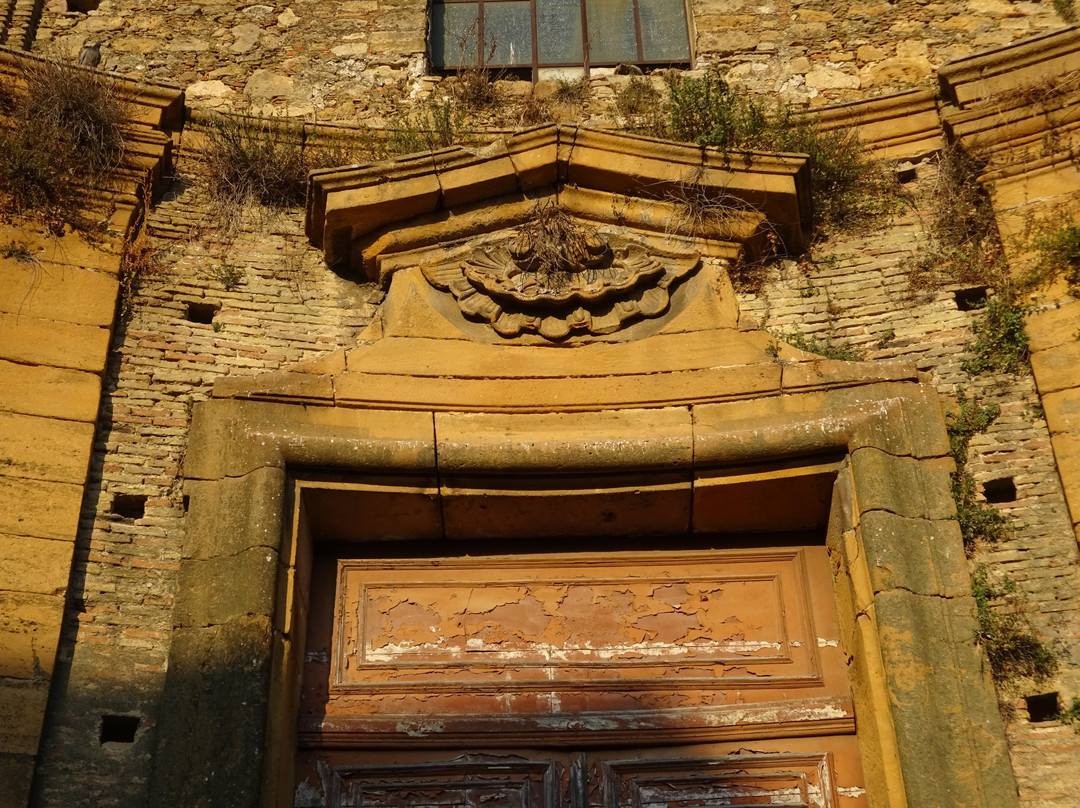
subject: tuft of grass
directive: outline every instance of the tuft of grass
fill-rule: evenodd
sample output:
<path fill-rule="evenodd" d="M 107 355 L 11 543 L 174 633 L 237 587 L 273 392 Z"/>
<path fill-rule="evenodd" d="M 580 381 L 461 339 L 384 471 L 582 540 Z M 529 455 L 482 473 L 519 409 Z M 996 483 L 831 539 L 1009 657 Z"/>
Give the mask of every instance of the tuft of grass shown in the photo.
<path fill-rule="evenodd" d="M 734 152 L 758 150 L 804 153 L 808 155 L 811 192 L 815 202 L 814 221 L 817 228 L 842 228 L 865 222 L 867 218 L 894 213 L 900 199 L 895 179 L 879 164 L 870 159 L 853 131 L 842 130 L 824 131 L 811 118 L 798 115 L 792 106 L 739 94 L 726 81 L 717 70 L 711 70 L 702 78 L 669 74 L 668 137 Z"/>
<path fill-rule="evenodd" d="M 522 104 L 519 118 L 522 126 L 532 126 L 552 121 L 552 112 L 550 107 L 546 100 L 538 98 L 533 95 L 529 95 Z"/>
<path fill-rule="evenodd" d="M 787 332 L 783 332 L 773 335 L 778 339 L 800 350 L 819 355 L 827 359 L 847 361 L 863 361 L 865 357 L 862 351 L 846 342 L 824 341 L 795 330 Z"/>
<path fill-rule="evenodd" d="M 243 282 L 245 278 L 245 274 L 243 268 L 238 266 L 226 264 L 222 264 L 208 268 L 207 273 L 211 279 L 216 280 L 222 286 L 225 291 L 232 291 L 239 287 Z"/>
<path fill-rule="evenodd" d="M 622 88 L 615 91 L 616 109 L 623 119 L 628 130 L 634 133 L 656 137 L 665 137 L 667 133 L 667 111 L 663 97 L 650 80 L 642 76 L 633 76 Z"/>
<path fill-rule="evenodd" d="M 204 154 L 206 184 L 212 199 L 225 211 L 233 211 L 253 203 L 269 208 L 279 209 L 302 204 L 305 196 L 308 167 L 304 157 L 303 131 L 299 125 L 290 122 L 243 116 L 228 116 L 214 114 L 207 124 Z"/>
<path fill-rule="evenodd" d="M 1028 337 L 1025 330 L 1024 309 L 995 297 L 989 300 L 973 323 L 975 340 L 965 346 L 975 355 L 962 362 L 962 369 L 973 375 L 993 372 L 1004 373 L 1016 373 L 1026 364 L 1028 356 Z"/>
<path fill-rule="evenodd" d="M 977 180 L 983 164 L 957 145 L 948 145 L 939 156 L 937 180 L 928 200 L 929 206 L 928 232 L 931 242 L 913 263 L 912 284 L 917 287 L 933 287 L 943 282 L 955 282 L 993 286 L 1001 285 L 1007 274 L 993 207 L 987 194 Z"/>
<path fill-rule="evenodd" d="M 1052 649 L 1037 636 L 1027 617 L 1028 610 L 1014 581 L 1006 575 L 996 582 L 991 581 L 985 567 L 979 566 L 972 577 L 972 593 L 975 600 L 978 620 L 977 642 L 985 648 L 990 663 L 992 676 L 997 684 L 1008 687 L 1018 680 L 1031 680 L 1040 684 L 1053 676 L 1058 667 L 1058 660 Z"/>
<path fill-rule="evenodd" d="M 34 264 L 40 263 L 33 252 L 31 245 L 27 242 L 11 240 L 7 243 L 0 246 L 0 257 L 17 261 L 21 263 Z"/>
<path fill-rule="evenodd" d="M 387 155 L 398 155 L 426 151 L 431 151 L 451 146 L 460 141 L 462 116 L 450 99 L 429 99 L 416 110 L 397 114 L 390 122 L 384 149 Z"/>
<path fill-rule="evenodd" d="M 475 66 L 462 69 L 457 75 L 456 80 L 450 85 L 453 98 L 463 107 L 473 111 L 486 109 L 495 106 L 501 99 L 495 84 L 487 70 Z"/>
<path fill-rule="evenodd" d="M 1035 265 L 1024 280 L 1024 287 L 1031 288 L 1047 284 L 1060 276 L 1066 280 L 1071 291 L 1075 293 L 1080 289 L 1080 225 L 1068 224 L 1041 234 L 1034 238 L 1033 245 L 1038 255 Z"/>
<path fill-rule="evenodd" d="M 1052 3 L 1054 10 L 1061 20 L 1067 23 L 1073 23 L 1077 21 L 1077 12 L 1075 6 L 1074 0 L 1053 0 Z"/>
<path fill-rule="evenodd" d="M 565 105 L 582 107 L 587 104 L 590 93 L 590 83 L 587 77 L 583 76 L 575 80 L 557 79 L 556 88 L 551 99 L 556 103 Z"/>
<path fill-rule="evenodd" d="M 957 410 L 946 414 L 946 424 L 951 453 L 956 465 L 951 481 L 951 490 L 957 510 L 957 516 L 966 552 L 971 553 L 979 543 L 995 543 L 1007 538 L 1011 531 L 1008 518 L 994 507 L 978 500 L 976 494 L 977 486 L 974 478 L 967 469 L 970 441 L 977 434 L 984 433 L 1000 414 L 1000 409 L 996 404 L 982 405 L 968 398 L 964 390 L 957 390 Z"/>
<path fill-rule="evenodd" d="M 111 81 L 103 73 L 52 61 L 29 64 L 21 73 L 26 87 L 5 99 L 3 113 L 19 124 L 0 131 L 0 216 L 35 216 L 56 233 L 68 226 L 88 231 L 90 224 L 81 214 L 88 190 L 108 190 L 114 185 L 114 174 L 125 155 L 124 127 L 129 117 L 129 105 L 120 97 Z"/>
<path fill-rule="evenodd" d="M 1070 707 L 1058 713 L 1057 719 L 1065 723 L 1072 725 L 1074 731 L 1080 734 L 1080 697 L 1073 696 Z"/>

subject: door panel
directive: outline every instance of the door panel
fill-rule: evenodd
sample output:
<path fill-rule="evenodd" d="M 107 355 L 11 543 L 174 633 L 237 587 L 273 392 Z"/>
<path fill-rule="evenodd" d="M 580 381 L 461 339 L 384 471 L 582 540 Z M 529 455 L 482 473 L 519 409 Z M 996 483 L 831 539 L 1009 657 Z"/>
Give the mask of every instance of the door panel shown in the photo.
<path fill-rule="evenodd" d="M 297 807 L 312 808 L 695 808 L 776 805 L 816 808 L 865 808 L 854 718 L 824 547 L 802 546 L 749 549 L 547 554 L 437 558 L 359 559 L 326 554 L 315 558 L 298 731 Z"/>
<path fill-rule="evenodd" d="M 739 745 L 718 745 L 685 749 L 636 750 L 589 756 L 589 805 L 605 808 L 700 808 L 704 806 L 748 806 L 777 805 L 811 808 L 862 808 L 866 805 L 856 743 L 853 735 L 826 738 L 798 739 Z"/>
<path fill-rule="evenodd" d="M 315 586 L 299 728 L 302 746 L 381 746 L 399 736 L 401 740 L 480 746 L 495 731 L 506 745 L 535 745 L 542 736 L 570 746 L 609 744 L 634 729 L 668 741 L 831 733 L 853 730 L 854 721 L 823 547 L 743 550 L 510 556 L 428 559 L 336 559 L 322 562 L 325 585 Z"/>
<path fill-rule="evenodd" d="M 386 765 L 323 765 L 321 773 L 328 805 L 339 808 L 563 808 L 567 789 L 564 779 L 566 768 L 554 760 L 509 759 L 504 756 L 464 755 L 446 762 L 402 763 Z"/>
<path fill-rule="evenodd" d="M 325 752 L 318 767 L 324 800 L 314 804 L 331 808 L 589 808 L 725 808 L 729 806 L 802 806 L 806 808 L 866 808 L 855 740 L 852 736 L 745 744 L 564 753 L 542 750 L 455 754 L 444 760 L 431 760 L 441 753 L 364 752 L 360 755 Z"/>

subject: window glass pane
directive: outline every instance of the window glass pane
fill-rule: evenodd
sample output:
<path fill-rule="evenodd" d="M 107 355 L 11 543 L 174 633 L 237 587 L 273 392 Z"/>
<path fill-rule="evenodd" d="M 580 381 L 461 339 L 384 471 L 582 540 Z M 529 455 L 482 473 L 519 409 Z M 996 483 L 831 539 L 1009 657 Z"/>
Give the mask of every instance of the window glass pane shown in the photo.
<path fill-rule="evenodd" d="M 632 0 L 586 0 L 590 64 L 605 64 L 638 61 Z"/>
<path fill-rule="evenodd" d="M 536 0 L 538 52 L 540 64 L 584 63 L 581 24 L 580 0 Z"/>
<path fill-rule="evenodd" d="M 648 61 L 689 61 L 688 30 L 685 15 L 685 0 L 638 0 L 643 52 L 643 60 Z"/>
<path fill-rule="evenodd" d="M 476 64 L 476 41 L 479 28 L 478 17 L 478 5 L 474 3 L 433 3 L 431 10 L 431 56 L 434 66 L 451 68 Z"/>
<path fill-rule="evenodd" d="M 484 4 L 484 22 L 485 60 L 488 64 L 502 66 L 532 64 L 532 45 L 530 7 L 528 0 L 521 2 L 488 2 Z"/>

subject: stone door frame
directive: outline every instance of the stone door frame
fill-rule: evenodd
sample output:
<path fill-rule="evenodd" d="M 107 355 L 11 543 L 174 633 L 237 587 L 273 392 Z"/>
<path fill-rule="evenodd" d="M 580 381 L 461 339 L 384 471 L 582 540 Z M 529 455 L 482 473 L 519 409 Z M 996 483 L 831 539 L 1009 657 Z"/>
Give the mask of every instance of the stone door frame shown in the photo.
<path fill-rule="evenodd" d="M 1016 790 L 985 654 L 975 642 L 976 620 L 966 561 L 948 485 L 952 462 L 935 391 L 917 383 L 886 382 L 814 392 L 663 408 L 551 414 L 469 413 L 352 409 L 232 399 L 215 399 L 196 407 L 185 468 L 190 507 L 151 788 L 154 804 L 290 807 L 298 677 L 303 646 L 304 519 L 292 516 L 304 504 L 296 482 L 318 474 L 366 485 L 376 515 L 379 497 L 403 496 L 433 503 L 446 536 L 477 517 L 476 498 L 523 497 L 507 514 L 584 495 L 600 498 L 612 507 L 588 510 L 615 513 L 644 496 L 651 498 L 649 533 L 715 532 L 735 503 L 825 475 L 835 475 L 826 536 L 842 633 L 852 662 L 850 671 L 867 789 L 874 807 L 1017 806 Z"/>

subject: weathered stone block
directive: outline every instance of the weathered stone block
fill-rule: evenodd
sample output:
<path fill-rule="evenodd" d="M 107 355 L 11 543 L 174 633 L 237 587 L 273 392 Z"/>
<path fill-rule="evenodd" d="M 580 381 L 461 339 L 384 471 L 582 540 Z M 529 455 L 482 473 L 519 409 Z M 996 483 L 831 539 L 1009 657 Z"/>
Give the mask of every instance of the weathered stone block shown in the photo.
<path fill-rule="evenodd" d="M 27 536 L 0 535 L 0 590 L 56 595 L 63 595 L 67 587 L 72 555 L 72 541 L 51 540 Z"/>
<path fill-rule="evenodd" d="M 1034 353 L 1075 342 L 1077 332 L 1080 328 L 1080 301 L 1070 301 L 1053 308 L 1049 308 L 1031 312 L 1025 318 L 1025 326 L 1029 340 L 1029 349 Z"/>
<path fill-rule="evenodd" d="M 923 595 L 939 595 L 945 597 L 963 597 L 970 594 L 970 582 L 959 524 L 953 520 L 939 521 L 905 518 L 886 511 L 873 511 L 862 515 L 860 527 L 863 550 L 874 593 L 896 589 L 901 589 Z"/>
<path fill-rule="evenodd" d="M 34 759 L 31 755 L 9 754 L 0 752 L 0 783 L 4 783 L 4 788 L 0 792 L 0 808 L 23 808 L 27 807 L 34 770 Z"/>
<path fill-rule="evenodd" d="M 258 805 L 262 784 L 262 763 L 266 741 L 266 716 L 273 633 L 269 617 L 243 614 L 223 625 L 200 628 L 179 628 L 174 631 L 168 679 L 158 732 L 159 737 L 150 792 L 152 805 Z"/>
<path fill-rule="evenodd" d="M 860 448 L 851 455 L 852 474 L 855 482 L 855 494 L 858 511 L 863 514 L 880 509 L 903 517 L 942 520 L 955 518 L 955 507 L 950 492 L 948 471 L 944 468 L 932 469 L 925 464 L 911 459 L 892 456 L 873 448 Z"/>
<path fill-rule="evenodd" d="M 241 477 L 232 477 L 213 482 L 191 480 L 186 483 L 185 492 L 191 499 L 186 525 L 185 558 L 203 560 L 232 556 L 248 548 L 266 548 L 277 551 L 280 543 L 286 481 L 286 473 L 282 468 L 268 467 L 255 470 Z"/>
<path fill-rule="evenodd" d="M 80 421 L 93 422 L 97 415 L 101 384 L 100 377 L 95 374 L 73 370 L 13 363 L 0 359 L 0 410 L 31 415 Z"/>
<path fill-rule="evenodd" d="M 81 484 L 56 483 L 0 476 L 0 502 L 6 503 L 0 510 L 0 533 L 23 535 L 74 541 L 83 491 Z"/>
<path fill-rule="evenodd" d="M 60 265 L 27 266 L 12 259 L 0 259 L 0 312 L 17 315 L 109 328 L 112 324 L 118 288 L 117 280 L 112 275 Z"/>
<path fill-rule="evenodd" d="M 94 431 L 94 424 L 0 412 L 0 473 L 37 480 L 82 484 L 86 477 Z"/>
<path fill-rule="evenodd" d="M 435 430 L 440 472 L 478 470 L 501 472 L 617 468 L 623 471 L 632 470 L 689 468 L 693 460 L 691 415 L 688 408 L 660 408 L 602 413 L 526 414 L 504 415 L 494 414 L 435 413 Z"/>
<path fill-rule="evenodd" d="M 0 357 L 24 365 L 37 364 L 71 368 L 101 374 L 104 370 L 109 339 L 109 330 L 103 327 L 72 324 L 14 314 L 0 314 Z"/>
<path fill-rule="evenodd" d="M 442 487 L 442 506 L 447 538 L 493 538 L 537 536 L 627 535 L 640 534 L 678 535 L 688 533 L 691 526 L 692 488 L 689 476 L 653 472 L 645 475 L 625 475 L 612 480 L 561 478 L 540 481 L 532 480 L 519 488 L 509 484 L 492 489 L 491 478 L 448 477 Z"/>
<path fill-rule="evenodd" d="M 1040 394 L 1045 395 L 1049 393 L 1080 386 L 1080 380 L 1075 369 L 1080 366 L 1080 342 L 1074 340 L 1060 345 L 1033 353 L 1030 358 L 1032 369 Z"/>
<path fill-rule="evenodd" d="M 0 592 L 0 676 L 21 679 L 32 679 L 43 674 L 47 677 L 51 672 L 54 664 L 64 601 L 63 597 L 19 592 Z"/>
<path fill-rule="evenodd" d="M 178 578 L 178 589 L 181 594 L 177 601 L 174 620 L 178 625 L 195 627 L 216 626 L 246 615 L 274 615 L 275 599 L 279 559 L 277 551 L 263 547 L 255 547 L 230 556 L 207 559 L 184 559 Z"/>
<path fill-rule="evenodd" d="M 898 590 L 879 594 L 875 600 L 882 648 L 909 805 L 984 806 L 984 795 L 993 794 L 996 806 L 1019 805 L 996 702 L 985 659 L 973 642 L 976 629 L 973 598 L 928 597 Z"/>
<path fill-rule="evenodd" d="M 239 476 L 264 466 L 284 468 L 287 463 L 310 465 L 336 465 L 378 469 L 403 468 L 412 469 L 435 468 L 433 425 L 430 415 L 414 412 L 315 407 L 299 408 L 274 403 L 215 400 L 196 407 L 185 470 L 189 479 L 219 479 L 225 476 Z"/>
<path fill-rule="evenodd" d="M 41 729 L 48 695 L 48 683 L 44 681 L 28 681 L 24 682 L 0 681 L 0 754 L 13 755 L 37 755 Z M 7 792 L 5 788 L 0 790 L 0 796 Z"/>

